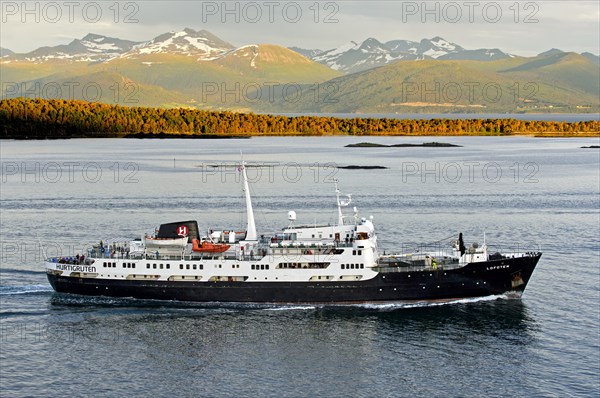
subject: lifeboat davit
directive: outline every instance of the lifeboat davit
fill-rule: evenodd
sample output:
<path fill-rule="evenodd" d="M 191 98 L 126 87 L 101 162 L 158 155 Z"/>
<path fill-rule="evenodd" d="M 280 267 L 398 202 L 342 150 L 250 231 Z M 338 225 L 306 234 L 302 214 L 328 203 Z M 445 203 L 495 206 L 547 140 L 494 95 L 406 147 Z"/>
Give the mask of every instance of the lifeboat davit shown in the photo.
<path fill-rule="evenodd" d="M 203 241 L 201 242 L 197 239 L 192 239 L 192 249 L 194 252 L 215 253 L 221 253 L 227 251 L 230 247 L 230 245 L 217 243 L 213 243 L 208 241 Z"/>

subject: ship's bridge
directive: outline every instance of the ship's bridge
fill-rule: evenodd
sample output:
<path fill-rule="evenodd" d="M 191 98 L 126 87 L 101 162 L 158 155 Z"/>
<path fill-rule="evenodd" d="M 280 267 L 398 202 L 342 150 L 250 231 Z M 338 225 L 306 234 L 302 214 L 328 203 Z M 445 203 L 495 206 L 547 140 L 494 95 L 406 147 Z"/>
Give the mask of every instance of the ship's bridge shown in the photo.
<path fill-rule="evenodd" d="M 353 238 L 355 233 L 355 225 L 314 225 L 312 226 L 302 226 L 286 228 L 281 236 L 282 240 L 300 241 L 315 242 L 319 241 L 344 242 Z"/>

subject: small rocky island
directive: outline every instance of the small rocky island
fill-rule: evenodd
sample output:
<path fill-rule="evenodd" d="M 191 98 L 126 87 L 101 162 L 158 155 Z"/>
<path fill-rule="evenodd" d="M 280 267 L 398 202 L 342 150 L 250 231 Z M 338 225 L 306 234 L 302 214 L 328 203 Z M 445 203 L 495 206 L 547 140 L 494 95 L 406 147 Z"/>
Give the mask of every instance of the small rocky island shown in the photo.
<path fill-rule="evenodd" d="M 365 165 L 367 166 L 352 165 L 348 165 L 346 166 L 337 166 L 338 169 L 358 170 L 370 170 L 383 169 L 387 169 L 387 167 L 383 166 L 373 166 Z"/>
<path fill-rule="evenodd" d="M 432 142 L 417 144 L 406 143 L 389 145 L 367 142 L 360 143 L 354 144 L 349 144 L 344 147 L 365 147 L 369 148 L 374 147 L 388 147 L 386 148 L 395 147 L 461 147 L 461 145 L 446 143 Z"/>

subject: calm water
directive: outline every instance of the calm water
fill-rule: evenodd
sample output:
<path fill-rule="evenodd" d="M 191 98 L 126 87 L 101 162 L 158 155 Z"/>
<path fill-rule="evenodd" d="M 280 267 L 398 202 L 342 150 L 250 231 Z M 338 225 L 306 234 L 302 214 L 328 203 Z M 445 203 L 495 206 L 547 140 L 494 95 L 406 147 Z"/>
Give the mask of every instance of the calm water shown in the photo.
<path fill-rule="evenodd" d="M 597 397 L 600 393 L 600 152 L 579 147 L 599 144 L 598 139 L 537 139 L 522 137 L 331 138 L 264 138 L 243 140 L 78 140 L 38 142 L 2 142 L 0 310 L 0 390 L 3 396 L 155 395 L 160 396 L 331 396 L 336 397 L 413 396 L 444 397 L 515 396 Z M 250 169 L 258 233 L 269 233 L 287 225 L 287 211 L 296 210 L 299 224 L 336 220 L 333 178 L 339 179 L 342 191 L 350 194 L 362 217 L 373 215 L 382 250 L 408 250 L 464 232 L 466 243 L 486 239 L 490 246 L 511 250 L 540 250 L 545 252 L 522 299 L 491 297 L 442 305 L 285 306 L 196 304 L 85 297 L 54 293 L 46 281 L 42 261 L 44 255 L 74 254 L 102 238 L 136 237 L 164 222 L 197 218 L 201 228 L 239 228 L 244 222 L 243 203 L 236 169 L 227 166 L 238 160 L 242 149 L 246 160 L 264 167 Z M 459 148 L 344 148 L 346 144 L 365 140 L 384 143 L 441 141 L 464 145 Z M 382 170 L 338 170 L 336 166 L 385 166 Z"/>

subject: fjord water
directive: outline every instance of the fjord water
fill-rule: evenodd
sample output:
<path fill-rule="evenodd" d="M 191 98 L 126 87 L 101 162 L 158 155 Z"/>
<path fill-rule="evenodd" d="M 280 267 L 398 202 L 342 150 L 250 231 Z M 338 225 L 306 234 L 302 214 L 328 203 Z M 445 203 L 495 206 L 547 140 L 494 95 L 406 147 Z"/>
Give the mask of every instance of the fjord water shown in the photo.
<path fill-rule="evenodd" d="M 600 364 L 600 153 L 580 146 L 598 145 L 598 139 L 538 139 L 527 137 L 381 137 L 375 138 L 321 137 L 317 138 L 256 138 L 245 140 L 129 140 L 93 139 L 58 141 L 2 142 L 0 313 L 0 391 L 6 396 L 154 395 L 213 396 L 451 396 L 598 396 Z M 100 239 L 138 237 L 163 222 L 197 219 L 202 229 L 237 229 L 244 226 L 243 200 L 236 168 L 227 166 L 239 161 L 241 149 L 245 160 L 265 167 L 249 169 L 259 234 L 270 234 L 287 225 L 287 211 L 296 210 L 299 224 L 336 221 L 333 179 L 339 179 L 342 192 L 353 194 L 351 207 L 356 205 L 362 217 L 373 215 L 381 250 L 414 250 L 463 232 L 467 244 L 485 239 L 493 250 L 540 250 L 544 253 L 522 298 L 493 297 L 442 304 L 325 306 L 309 305 L 290 306 L 180 303 L 54 294 L 43 272 L 43 255 L 74 254 Z M 455 148 L 345 148 L 346 144 L 367 141 L 389 144 L 435 141 L 463 145 Z M 373 170 L 335 168 L 348 165 L 387 167 Z"/>

